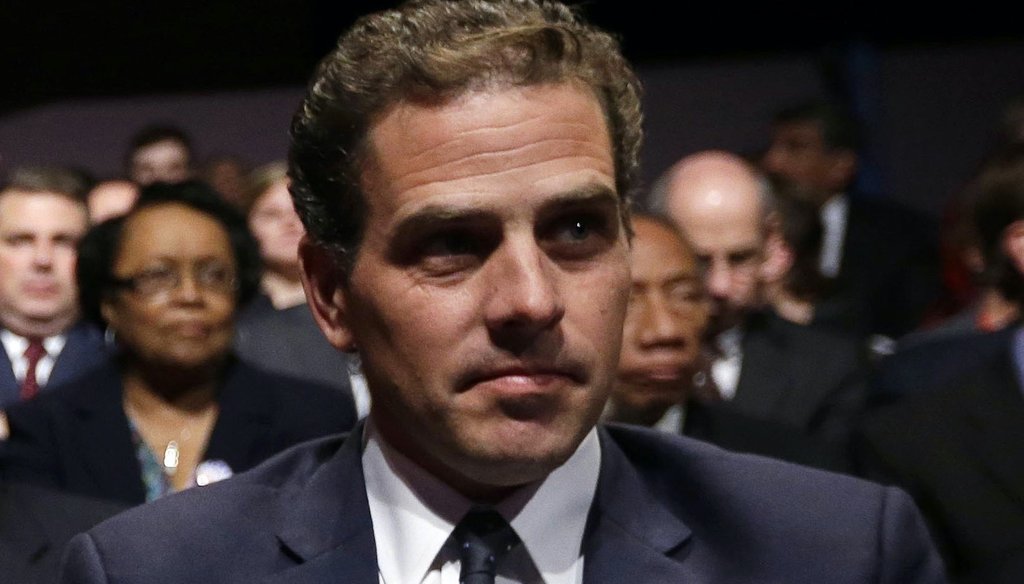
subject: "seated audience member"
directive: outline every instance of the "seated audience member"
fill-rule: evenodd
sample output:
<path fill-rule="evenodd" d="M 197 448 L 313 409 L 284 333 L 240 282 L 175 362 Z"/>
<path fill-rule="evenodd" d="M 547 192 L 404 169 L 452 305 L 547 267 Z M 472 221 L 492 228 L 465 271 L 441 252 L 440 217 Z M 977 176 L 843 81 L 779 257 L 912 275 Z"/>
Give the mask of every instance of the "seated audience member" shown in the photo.
<path fill-rule="evenodd" d="M 626 316 L 617 379 L 606 410 L 606 419 L 654 427 L 672 433 L 681 433 L 733 450 L 764 455 L 834 470 L 845 470 L 846 466 L 838 453 L 830 453 L 825 446 L 782 424 L 755 418 L 720 407 L 718 393 L 707 367 L 709 362 L 702 350 L 702 339 L 707 321 L 708 306 L 694 252 L 668 219 L 634 212 L 632 219 L 634 235 L 630 249 L 632 288 Z"/>
<path fill-rule="evenodd" d="M 807 200 L 805 193 L 797 187 L 777 181 L 772 185 L 775 229 L 778 233 L 780 253 L 786 255 L 785 268 L 766 280 L 765 291 L 767 302 L 778 316 L 800 325 L 821 325 L 814 320 L 816 305 L 829 286 L 830 280 L 821 274 L 818 266 L 822 239 L 822 230 L 817 208 Z"/>
<path fill-rule="evenodd" d="M 305 231 L 294 208 L 288 189 L 287 169 L 284 163 L 275 163 L 259 168 L 253 173 L 247 199 L 248 224 L 259 245 L 264 270 L 260 285 L 260 293 L 240 312 L 235 346 L 239 356 L 268 370 L 329 385 L 347 393 L 351 392 L 349 379 L 350 360 L 346 354 L 336 351 L 327 341 L 317 326 L 307 304 L 301 280 L 298 252 L 299 242 Z M 360 395 L 357 404 L 365 403 L 365 396 Z"/>
<path fill-rule="evenodd" d="M 123 510 L 124 506 L 116 503 L 72 495 L 34 486 L 0 482 L 0 581 L 13 584 L 51 584 L 58 581 L 60 561 L 65 544 L 76 534 Z"/>
<path fill-rule="evenodd" d="M 124 180 L 108 180 L 95 185 L 89 192 L 86 199 L 90 221 L 95 224 L 110 218 L 121 216 L 127 213 L 138 197 L 138 185 L 130 181 Z"/>
<path fill-rule="evenodd" d="M 783 108 L 774 118 L 771 142 L 761 163 L 767 172 L 818 195 L 814 201 L 819 210 L 824 231 L 819 267 L 822 274 L 836 280 L 832 293 L 819 303 L 816 320 L 861 336 L 871 336 L 878 347 L 891 346 L 892 341 L 916 328 L 938 294 L 940 285 L 935 227 L 924 217 L 873 193 L 857 192 L 855 186 L 859 160 L 860 131 L 853 117 L 836 103 L 814 101 Z"/>
<path fill-rule="evenodd" d="M 782 280 L 791 261 L 781 236 L 769 185 L 748 162 L 730 153 L 711 151 L 688 156 L 672 167 L 653 193 L 653 204 L 672 218 L 696 251 L 710 300 L 709 343 L 713 356 L 711 375 L 728 407 L 748 416 L 787 424 L 843 450 L 862 409 L 865 390 L 866 359 L 859 339 L 816 327 L 800 325 L 781 318 L 767 306 L 766 289 L 769 282 Z"/>
<path fill-rule="evenodd" d="M 227 201 L 237 207 L 242 208 L 247 197 L 246 192 L 247 177 L 249 173 L 249 166 L 237 157 L 221 155 L 211 158 L 203 165 L 202 174 L 202 179 Z"/>
<path fill-rule="evenodd" d="M 869 400 L 872 407 L 886 404 L 916 393 L 931 391 L 988 360 L 994 352 L 1001 349 L 1020 317 L 1020 300 L 1007 294 L 1006 288 L 999 280 L 1005 270 L 1005 251 L 993 243 L 1011 221 L 1024 220 L 1024 215 L 993 194 L 1014 189 L 1018 185 L 1024 185 L 1024 147 L 1011 147 L 991 159 L 964 191 L 969 235 L 965 236 L 979 292 L 977 300 L 965 310 L 935 328 L 914 333 L 901 340 L 895 353 L 880 363 L 872 379 Z"/>
<path fill-rule="evenodd" d="M 158 182 L 177 183 L 193 178 L 193 153 L 190 139 L 180 128 L 166 125 L 152 125 L 141 129 L 131 140 L 130 147 L 126 158 L 127 174 L 130 179 L 140 186 L 146 186 Z"/>
<path fill-rule="evenodd" d="M 105 357 L 102 335 L 96 326 L 80 321 L 74 272 L 77 243 L 89 226 L 84 196 L 86 186 L 74 173 L 54 168 L 21 168 L 14 170 L 0 192 L 0 341 L 4 347 L 0 354 L 0 409 L 34 396 L 41 390 L 61 384 L 98 365 Z"/>
<path fill-rule="evenodd" d="M 373 399 L 370 415 L 353 433 L 300 445 L 248 473 L 130 510 L 75 538 L 68 547 L 63 578 L 77 584 L 466 582 L 622 583 L 741 582 L 922 584 L 943 582 L 942 568 L 910 499 L 897 489 L 753 456 L 738 455 L 693 440 L 626 425 L 596 425 L 614 381 L 629 293 L 628 206 L 636 175 L 642 125 L 638 81 L 611 36 L 590 26 L 564 4 L 531 0 L 417 0 L 358 20 L 323 61 L 293 122 L 290 162 L 294 200 L 308 232 L 300 249 L 306 290 L 319 325 L 337 350 L 358 351 Z"/>
<path fill-rule="evenodd" d="M 914 496 L 926 518 L 954 576 L 961 582 L 1024 583 L 1024 380 L 1024 329 L 1016 324 L 1005 331 L 989 334 L 980 348 L 978 337 L 943 341 L 943 350 L 935 352 L 930 374 L 918 376 L 922 385 L 915 394 L 872 415 L 864 425 L 861 456 L 865 474 L 903 486 Z M 1005 297 L 1020 305 L 1024 300 L 1024 171 L 988 184 L 979 195 L 974 210 L 979 244 L 984 260 L 986 275 Z M 948 342 L 959 342 L 959 347 L 944 347 Z M 949 365 L 961 358 L 966 362 Z"/>
<path fill-rule="evenodd" d="M 237 306 L 254 295 L 259 279 L 259 254 L 240 214 L 200 183 L 156 184 L 144 190 L 132 212 L 94 227 L 81 242 L 77 275 L 84 314 L 109 327 L 117 342 L 117 360 L 68 386 L 8 411 L 10 437 L 0 457 L 0 469 L 11 479 L 34 481 L 79 494 L 137 504 L 195 485 L 203 485 L 248 468 L 295 443 L 350 428 L 356 420 L 351 398 L 336 391 L 264 372 L 233 358 L 231 349 Z"/>

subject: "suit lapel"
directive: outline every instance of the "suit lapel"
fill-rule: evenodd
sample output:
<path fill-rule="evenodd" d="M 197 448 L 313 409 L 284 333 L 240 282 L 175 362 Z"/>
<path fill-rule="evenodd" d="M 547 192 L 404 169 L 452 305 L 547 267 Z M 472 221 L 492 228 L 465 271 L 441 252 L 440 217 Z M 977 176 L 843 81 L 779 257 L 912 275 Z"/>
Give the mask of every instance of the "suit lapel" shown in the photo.
<path fill-rule="evenodd" d="M 309 482 L 293 495 L 282 495 L 282 504 L 287 506 L 277 534 L 285 553 L 296 559 L 298 565 L 261 580 L 265 584 L 302 584 L 347 582 L 362 583 L 376 583 L 378 578 L 376 550 L 361 464 L 362 434 L 363 425 L 358 424 L 334 457 L 317 471 Z"/>
<path fill-rule="evenodd" d="M 69 429 L 71 448 L 88 477 L 97 487 L 96 495 L 115 496 L 119 500 L 141 503 L 145 501 L 145 490 L 141 477 L 142 471 L 135 452 L 129 424 L 121 402 L 123 392 L 119 375 L 116 368 L 108 367 L 97 371 L 91 376 L 87 391 L 77 391 L 71 404 L 71 410 L 75 420 Z M 134 480 L 125 481 L 123 477 L 138 477 Z"/>
<path fill-rule="evenodd" d="M 683 581 L 685 573 L 683 562 L 676 557 L 691 536 L 689 528 L 656 500 L 627 458 L 606 430 L 602 428 L 600 432 L 602 451 L 602 466 L 594 504 L 591 510 L 583 543 L 584 555 L 584 581 L 590 584 L 632 582 L 670 582 Z"/>
<path fill-rule="evenodd" d="M 14 375 L 12 365 L 4 347 L 0 343 L 0 405 L 10 403 L 14 403 L 20 399 L 20 386 Z"/>
<path fill-rule="evenodd" d="M 55 387 L 61 384 L 74 379 L 84 373 L 104 363 L 107 357 L 104 352 L 102 335 L 96 328 L 82 321 L 69 330 L 65 344 L 55 361 L 53 369 L 47 382 L 47 387 Z"/>
<path fill-rule="evenodd" d="M 229 367 L 226 380 L 218 398 L 220 411 L 203 456 L 203 460 L 223 460 L 236 472 L 252 466 L 259 461 L 254 459 L 254 454 L 258 449 L 258 443 L 266 438 L 272 423 L 271 401 L 257 398 L 256 394 L 264 390 L 258 379 L 245 367 L 235 363 Z"/>
<path fill-rule="evenodd" d="M 762 418 L 770 418 L 779 404 L 784 398 L 792 382 L 788 372 L 785 339 L 769 326 L 763 315 L 754 315 L 751 324 L 744 332 L 741 371 L 735 396 L 731 403 L 739 410 L 751 416 Z"/>
<path fill-rule="evenodd" d="M 1009 495 L 1011 499 L 1024 502 L 1024 446 L 1024 402 L 1024 398 L 1011 355 L 1004 352 L 996 363 L 981 376 L 968 394 L 968 403 L 964 405 L 967 438 L 975 444 L 974 451 L 993 478 Z"/>

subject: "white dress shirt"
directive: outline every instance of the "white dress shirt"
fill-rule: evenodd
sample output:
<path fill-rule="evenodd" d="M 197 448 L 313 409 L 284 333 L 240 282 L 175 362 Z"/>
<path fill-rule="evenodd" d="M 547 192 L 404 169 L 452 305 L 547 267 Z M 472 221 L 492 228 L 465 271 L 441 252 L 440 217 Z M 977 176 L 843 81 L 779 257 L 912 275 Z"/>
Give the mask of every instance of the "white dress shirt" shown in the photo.
<path fill-rule="evenodd" d="M 380 584 L 458 584 L 460 571 L 458 551 L 451 534 L 455 526 L 473 503 L 387 444 L 375 428 L 371 416 L 365 427 L 362 463 L 374 533 Z M 601 458 L 600 443 L 595 430 L 591 430 L 571 458 L 539 483 L 521 488 L 494 508 L 510 522 L 523 544 L 515 547 L 499 566 L 496 584 L 528 583 L 581 584 L 583 575 L 582 541 L 587 518 L 596 490 Z"/>
<path fill-rule="evenodd" d="M 736 394 L 742 363 L 742 330 L 738 327 L 734 327 L 719 334 L 716 339 L 719 354 L 713 361 L 711 367 L 711 375 L 718 389 L 721 396 L 724 400 L 731 400 Z"/>
<path fill-rule="evenodd" d="M 835 194 L 820 208 L 820 216 L 823 232 L 822 245 L 819 260 L 819 270 L 822 275 L 833 278 L 838 275 L 841 267 L 843 249 L 848 220 L 849 208 L 849 202 L 844 194 Z"/>
<path fill-rule="evenodd" d="M 4 329 L 0 333 L 0 339 L 11 363 L 14 376 L 20 384 L 24 380 L 28 367 L 28 361 L 24 354 L 29 345 L 29 340 Z M 42 342 L 47 353 L 38 361 L 36 369 L 36 379 L 40 388 L 45 386 L 51 374 L 57 358 L 64 346 L 67 339 L 66 335 L 56 335 L 44 338 Z"/>

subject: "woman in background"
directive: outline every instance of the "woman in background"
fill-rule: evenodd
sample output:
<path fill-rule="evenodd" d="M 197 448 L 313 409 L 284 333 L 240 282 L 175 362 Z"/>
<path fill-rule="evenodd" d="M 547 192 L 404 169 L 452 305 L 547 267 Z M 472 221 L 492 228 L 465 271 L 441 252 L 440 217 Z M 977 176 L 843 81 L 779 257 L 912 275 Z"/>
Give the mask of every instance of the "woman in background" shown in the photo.
<path fill-rule="evenodd" d="M 238 306 L 254 296 L 259 282 L 260 262 L 256 246 L 241 216 L 204 185 L 194 182 L 175 185 L 159 184 L 146 188 L 130 214 L 95 226 L 80 243 L 77 277 L 84 315 L 108 327 L 117 341 L 117 359 L 91 375 L 7 411 L 11 435 L 4 449 L 0 467 L 8 479 L 32 481 L 81 494 L 136 504 L 196 485 L 203 485 L 249 468 L 289 446 L 308 439 L 352 428 L 356 418 L 349 395 L 258 370 L 233 356 L 232 345 Z"/>
<path fill-rule="evenodd" d="M 351 359 L 330 345 L 317 326 L 307 305 L 301 280 L 298 246 L 305 231 L 295 210 L 288 189 L 287 167 L 284 162 L 276 162 L 256 169 L 250 177 L 248 192 L 244 200 L 249 227 L 258 242 L 264 270 L 259 293 L 241 313 L 235 348 L 240 356 L 269 370 L 335 387 L 339 391 L 354 396 L 361 417 L 368 413 L 369 401 L 368 395 Z"/>

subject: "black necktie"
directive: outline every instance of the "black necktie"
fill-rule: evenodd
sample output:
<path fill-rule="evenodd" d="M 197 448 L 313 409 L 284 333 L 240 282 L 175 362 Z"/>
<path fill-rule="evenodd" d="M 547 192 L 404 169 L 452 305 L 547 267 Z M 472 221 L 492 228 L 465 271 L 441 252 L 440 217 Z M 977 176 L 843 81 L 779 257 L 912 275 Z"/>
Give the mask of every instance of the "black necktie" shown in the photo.
<path fill-rule="evenodd" d="M 487 508 L 474 508 L 467 513 L 456 527 L 453 534 L 459 546 L 461 569 L 460 580 L 461 584 L 494 584 L 498 564 L 505 555 L 520 542 L 510 524 L 497 511 Z"/>

